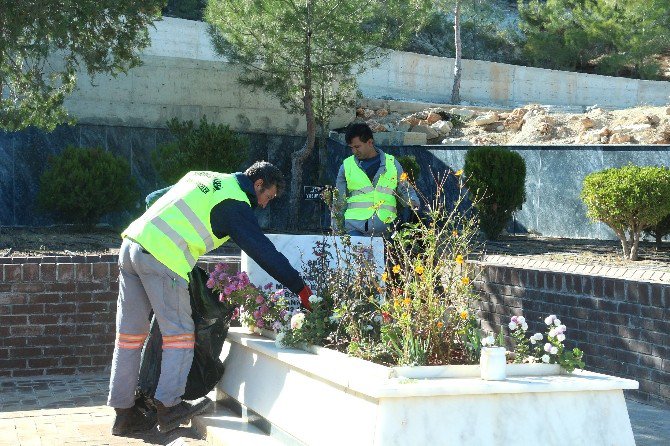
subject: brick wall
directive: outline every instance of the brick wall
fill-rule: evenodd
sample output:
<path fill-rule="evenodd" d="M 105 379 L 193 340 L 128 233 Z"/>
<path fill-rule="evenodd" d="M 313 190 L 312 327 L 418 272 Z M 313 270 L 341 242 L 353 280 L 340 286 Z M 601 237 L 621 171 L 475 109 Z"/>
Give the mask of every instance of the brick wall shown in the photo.
<path fill-rule="evenodd" d="M 620 279 L 487 265 L 482 267 L 480 278 L 474 282 L 483 297 L 481 302 L 482 318 L 490 323 L 484 327 L 498 331 L 501 325 L 508 325 L 510 316 L 524 314 L 530 326 L 529 330 L 545 332 L 544 317 L 555 313 L 567 327 L 566 346 L 577 346 L 585 352 L 586 369 L 636 380 L 640 383 L 640 390 L 627 391 L 627 395 L 640 401 L 665 405 L 670 403 L 670 284 L 649 283 Z"/>
<path fill-rule="evenodd" d="M 116 256 L 104 256 L 88 256 L 25 258 L 0 258 L 0 377 L 13 377 L 43 375 L 66 375 L 109 371 L 115 338 L 116 303 L 118 292 L 118 268 Z M 201 266 L 211 269 L 216 262 L 204 262 Z"/>

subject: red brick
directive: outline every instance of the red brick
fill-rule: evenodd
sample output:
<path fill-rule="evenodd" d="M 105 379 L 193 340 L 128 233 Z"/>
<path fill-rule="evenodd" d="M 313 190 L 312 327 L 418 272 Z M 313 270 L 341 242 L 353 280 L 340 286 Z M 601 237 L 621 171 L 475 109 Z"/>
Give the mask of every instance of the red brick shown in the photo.
<path fill-rule="evenodd" d="M 60 303 L 60 295 L 56 293 L 40 293 L 38 294 L 32 294 L 27 296 L 27 303 L 35 304 L 56 303 Z"/>
<path fill-rule="evenodd" d="M 45 313 L 50 313 L 67 314 L 76 312 L 76 304 L 71 302 L 62 302 L 64 303 L 45 304 Z"/>
<path fill-rule="evenodd" d="M 109 264 L 107 263 L 93 263 L 92 266 L 92 276 L 94 281 L 108 281 L 110 273 Z"/>
<path fill-rule="evenodd" d="M 75 282 L 63 282 L 61 283 L 45 283 L 45 291 L 50 292 L 69 293 L 75 291 Z"/>
<path fill-rule="evenodd" d="M 0 326 L 0 342 L 1 342 L 3 337 L 5 337 L 9 336 L 10 332 L 10 327 L 8 326 Z M 2 308 L 1 306 L 0 308 Z"/>
<path fill-rule="evenodd" d="M 38 325 L 29 325 L 27 326 L 13 326 L 10 330 L 11 336 L 35 336 L 42 335 L 44 331 L 44 326 Z"/>
<path fill-rule="evenodd" d="M 101 302 L 91 302 L 87 303 L 78 303 L 78 312 L 87 312 L 91 313 L 106 312 L 108 311 L 108 304 Z"/>
<path fill-rule="evenodd" d="M 71 302 L 82 303 L 87 303 L 91 302 L 92 298 L 92 293 L 88 292 L 77 292 L 67 296 L 67 301 Z"/>
<path fill-rule="evenodd" d="M 61 342 L 66 345 L 71 345 L 75 346 L 80 345 L 87 345 L 91 343 L 92 339 L 92 335 L 61 335 Z"/>
<path fill-rule="evenodd" d="M 20 377 L 37 376 L 41 376 L 46 375 L 47 370 L 40 368 L 38 369 L 25 369 L 13 370 L 12 375 L 12 377 Z"/>
<path fill-rule="evenodd" d="M 49 369 L 48 374 L 51 375 L 73 375 L 79 371 L 75 368 L 61 367 L 53 367 Z"/>
<path fill-rule="evenodd" d="M 13 292 L 25 293 L 32 293 L 41 292 L 45 290 L 45 285 L 40 282 L 35 282 L 31 283 L 15 283 L 12 287 Z"/>
<path fill-rule="evenodd" d="M 44 333 L 45 337 L 41 342 L 45 343 L 48 345 L 54 345 L 55 343 L 48 342 L 43 340 L 48 338 L 58 340 L 60 343 L 58 336 L 63 335 L 67 335 L 75 333 L 75 328 L 74 324 L 68 323 L 65 319 L 63 316 L 59 325 L 44 325 Z"/>
<path fill-rule="evenodd" d="M 25 304 L 27 299 L 27 295 L 11 292 L 9 293 L 0 293 L 0 305 L 2 305 Z"/>
<path fill-rule="evenodd" d="M 10 358 L 14 359 L 33 358 L 42 356 L 42 349 L 37 347 L 24 347 L 22 348 L 14 348 L 10 350 Z"/>
<path fill-rule="evenodd" d="M 22 280 L 25 282 L 31 282 L 39 280 L 39 264 L 35 263 L 30 264 L 26 264 L 22 265 Z"/>
<path fill-rule="evenodd" d="M 98 365 L 102 366 L 109 365 L 111 362 L 111 357 L 105 356 L 94 356 L 90 359 L 93 366 Z"/>
<path fill-rule="evenodd" d="M 109 274 L 110 280 L 118 281 L 119 272 L 119 268 L 118 263 L 109 263 Z"/>
<path fill-rule="evenodd" d="M 74 264 L 70 263 L 60 263 L 56 265 L 57 277 L 57 282 L 70 282 L 74 280 Z"/>
<path fill-rule="evenodd" d="M 65 356 L 69 356 L 75 353 L 75 349 L 73 346 L 61 345 L 53 346 L 44 347 L 44 356 L 58 356 L 60 357 Z"/>
<path fill-rule="evenodd" d="M 86 292 L 105 291 L 108 287 L 107 283 L 99 282 L 77 282 L 76 287 L 77 292 Z"/>
<path fill-rule="evenodd" d="M 41 357 L 43 358 L 28 359 L 28 367 L 35 368 L 49 368 L 54 366 L 58 366 L 61 358 L 55 358 Z"/>
<path fill-rule="evenodd" d="M 78 282 L 90 282 L 92 279 L 92 269 L 90 263 L 79 263 L 74 265 L 75 269 L 75 280 Z"/>
<path fill-rule="evenodd" d="M 27 322 L 27 315 L 0 315 L 0 326 L 4 326 L 25 325 Z"/>
<path fill-rule="evenodd" d="M 27 338 L 27 344 L 31 346 L 36 346 L 49 348 L 55 346 L 61 346 L 61 341 L 59 336 L 62 332 L 61 325 L 44 325 L 44 334 L 39 337 Z M 70 332 L 66 333 L 69 334 Z"/>
<path fill-rule="evenodd" d="M 0 283 L 0 293 L 8 292 L 11 291 L 12 287 L 13 286 L 9 283 Z M 2 268 L 0 268 L 0 275 L 2 275 Z"/>
<path fill-rule="evenodd" d="M 80 313 L 79 313 L 72 315 L 72 323 L 76 326 L 79 324 L 89 324 L 94 322 L 93 314 L 89 313 L 84 314 Z"/>
<path fill-rule="evenodd" d="M 0 340 L 4 346 L 11 347 L 22 347 L 26 346 L 28 341 L 25 337 L 9 337 L 9 332 L 4 339 Z M 7 327 L 8 329 L 11 327 Z"/>
<path fill-rule="evenodd" d="M 42 314 L 40 315 L 29 315 L 28 318 L 30 324 L 39 324 L 43 325 L 50 324 L 58 324 L 60 319 L 60 315 L 56 314 Z"/>
<path fill-rule="evenodd" d="M 99 322 L 114 323 L 116 320 L 116 313 L 115 308 L 113 311 L 98 313 L 94 313 L 94 320 L 95 322 Z"/>
<path fill-rule="evenodd" d="M 9 357 L 9 349 L 7 348 L 0 348 L 0 359 L 8 359 Z"/>
<path fill-rule="evenodd" d="M 43 314 L 45 313 L 44 308 L 44 304 L 16 304 L 12 306 L 12 314 L 19 315 L 23 314 L 28 315 L 32 315 Z"/>
<path fill-rule="evenodd" d="M 2 264 L 3 270 L 3 280 L 6 282 L 17 282 L 21 281 L 21 265 L 17 264 Z"/>
<path fill-rule="evenodd" d="M 91 297 L 95 301 L 105 302 L 116 303 L 118 300 L 118 292 L 104 291 L 106 292 L 96 293 Z"/>
<path fill-rule="evenodd" d="M 81 364 L 81 359 L 83 359 L 79 356 L 66 356 L 68 357 L 63 357 L 61 360 L 61 365 L 64 366 L 76 366 Z"/>
<path fill-rule="evenodd" d="M 39 268 L 40 280 L 44 282 L 56 282 L 56 263 L 43 263 L 38 266 Z"/>
<path fill-rule="evenodd" d="M 24 359 L 9 359 L 5 360 L 3 359 L 1 360 L 0 361 L 0 370 L 5 369 L 12 369 L 25 368 L 26 366 L 26 360 Z"/>

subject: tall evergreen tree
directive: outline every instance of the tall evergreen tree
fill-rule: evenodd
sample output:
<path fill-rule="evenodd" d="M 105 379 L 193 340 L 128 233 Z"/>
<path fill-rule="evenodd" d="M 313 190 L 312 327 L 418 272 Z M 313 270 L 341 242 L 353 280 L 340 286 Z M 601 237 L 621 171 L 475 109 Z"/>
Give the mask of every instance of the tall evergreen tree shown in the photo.
<path fill-rule="evenodd" d="M 206 20 L 212 24 L 215 48 L 232 62 L 247 66 L 240 79 L 242 83 L 255 88 L 261 88 L 275 96 L 289 112 L 305 114 L 307 133 L 305 145 L 292 154 L 291 187 L 289 199 L 292 212 L 289 226 L 296 227 L 299 195 L 303 176 L 303 165 L 314 149 L 318 126 L 325 129 L 332 113 L 338 107 L 352 102 L 356 85 L 354 76 L 369 67 L 383 52 L 380 47 L 392 48 L 397 46 L 416 28 L 429 4 L 428 0 L 372 0 L 363 2 L 349 0 L 210 0 L 205 15 Z"/>
<path fill-rule="evenodd" d="M 149 45 L 148 26 L 159 17 L 165 0 L 0 0 L 0 128 L 11 131 L 20 130 L 30 126 L 51 130 L 58 124 L 69 120 L 67 112 L 63 106 L 64 99 L 75 89 L 78 69 L 86 69 L 89 75 L 100 73 L 114 75 L 125 72 L 141 62 L 137 51 Z"/>

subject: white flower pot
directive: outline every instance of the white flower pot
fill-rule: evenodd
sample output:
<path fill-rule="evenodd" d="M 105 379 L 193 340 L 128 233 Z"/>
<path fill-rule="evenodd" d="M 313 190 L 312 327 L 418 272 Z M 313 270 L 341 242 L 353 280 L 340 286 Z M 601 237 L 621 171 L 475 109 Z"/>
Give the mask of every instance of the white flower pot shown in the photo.
<path fill-rule="evenodd" d="M 481 351 L 480 362 L 480 375 L 482 379 L 492 381 L 501 381 L 506 379 L 506 366 L 505 347 L 483 347 Z"/>
<path fill-rule="evenodd" d="M 542 364 L 508 364 L 506 381 L 480 380 L 480 366 L 408 367 L 384 367 L 331 350 L 312 346 L 305 350 L 277 348 L 273 340 L 231 328 L 222 355 L 225 360 L 225 372 L 218 386 L 219 398 L 230 398 L 264 419 L 275 429 L 290 436 L 302 445 L 394 446 L 434 444 L 468 446 L 493 444 L 538 445 L 537 432 L 542 432 L 551 444 L 598 445 L 635 445 L 622 389 L 636 389 L 638 382 L 584 371 L 557 375 L 558 369 Z M 518 427 L 519 419 L 523 419 L 523 430 Z"/>

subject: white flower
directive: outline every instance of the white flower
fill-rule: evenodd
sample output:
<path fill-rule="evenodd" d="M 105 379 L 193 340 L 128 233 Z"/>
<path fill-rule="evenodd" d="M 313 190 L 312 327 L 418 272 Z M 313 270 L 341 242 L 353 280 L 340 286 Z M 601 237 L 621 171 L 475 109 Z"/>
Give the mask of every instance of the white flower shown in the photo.
<path fill-rule="evenodd" d="M 382 316 L 380 315 L 375 315 L 373 319 L 375 321 L 373 322 L 380 323 L 382 320 Z"/>
<path fill-rule="evenodd" d="M 292 330 L 299 329 L 302 327 L 305 318 L 305 314 L 303 313 L 297 313 L 291 317 L 291 320 L 290 325 Z"/>
<path fill-rule="evenodd" d="M 538 333 L 540 332 L 536 333 L 531 337 L 533 338 L 537 341 L 539 341 L 543 340 L 543 336 L 542 333 Z"/>
<path fill-rule="evenodd" d="M 551 337 L 555 337 L 556 335 L 557 334 L 555 329 L 553 328 L 548 332 L 548 336 Z"/>
<path fill-rule="evenodd" d="M 552 347 L 553 346 L 549 343 L 545 343 L 544 347 L 544 351 L 546 352 L 550 352 Z"/>
<path fill-rule="evenodd" d="M 525 318 L 522 316 L 518 316 L 517 319 L 517 323 L 521 325 L 523 325 L 525 322 Z"/>
<path fill-rule="evenodd" d="M 565 333 L 565 332 L 567 328 L 565 325 L 558 325 L 556 329 L 556 333 L 559 334 Z"/>
<path fill-rule="evenodd" d="M 566 338 L 564 334 L 562 333 L 561 333 L 557 335 L 557 338 L 559 342 L 563 342 L 565 339 Z"/>
<path fill-rule="evenodd" d="M 329 321 L 332 323 L 336 323 L 338 322 L 340 318 L 338 316 L 334 315 L 333 315 L 329 317 Z"/>
<path fill-rule="evenodd" d="M 531 338 L 530 336 L 530 340 L 531 344 L 534 344 L 532 345 L 536 344 L 537 341 L 533 335 Z"/>
<path fill-rule="evenodd" d="M 525 331 L 528 329 L 528 324 L 525 322 L 524 321 L 521 325 L 522 330 Z"/>
<path fill-rule="evenodd" d="M 550 359 L 549 355 L 546 354 L 542 356 L 541 359 L 543 363 L 549 363 Z"/>
<path fill-rule="evenodd" d="M 558 353 L 558 348 L 554 346 L 552 346 L 550 350 L 550 353 L 554 355 Z"/>
<path fill-rule="evenodd" d="M 322 300 L 322 298 L 314 294 L 309 297 L 309 301 L 311 304 L 315 304 L 321 302 Z"/>
<path fill-rule="evenodd" d="M 365 330 L 369 331 L 373 330 L 373 326 L 371 325 L 367 325 L 365 328 Z"/>
<path fill-rule="evenodd" d="M 288 312 L 286 312 L 283 317 L 283 318 L 285 321 L 289 321 L 290 317 L 291 319 L 291 314 Z"/>
<path fill-rule="evenodd" d="M 554 315 L 550 315 L 544 320 L 546 325 L 551 325 L 554 321 L 556 318 L 556 316 Z"/>
<path fill-rule="evenodd" d="M 485 338 L 482 339 L 482 346 L 493 346 L 495 342 L 495 339 L 493 335 L 490 335 Z"/>
<path fill-rule="evenodd" d="M 286 344 L 283 342 L 287 332 L 281 331 L 280 332 L 276 334 L 275 341 L 275 343 L 276 347 L 282 349 L 287 348 Z"/>
<path fill-rule="evenodd" d="M 514 322 L 510 322 L 508 325 L 510 330 L 516 330 L 517 328 L 517 324 Z"/>
<path fill-rule="evenodd" d="M 555 324 L 553 325 L 560 326 L 561 324 L 561 323 L 560 319 L 556 318 L 557 319 L 554 319 L 553 323 Z"/>

